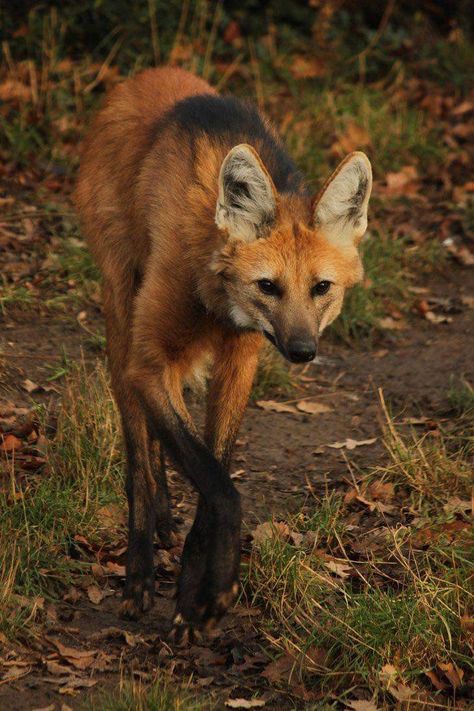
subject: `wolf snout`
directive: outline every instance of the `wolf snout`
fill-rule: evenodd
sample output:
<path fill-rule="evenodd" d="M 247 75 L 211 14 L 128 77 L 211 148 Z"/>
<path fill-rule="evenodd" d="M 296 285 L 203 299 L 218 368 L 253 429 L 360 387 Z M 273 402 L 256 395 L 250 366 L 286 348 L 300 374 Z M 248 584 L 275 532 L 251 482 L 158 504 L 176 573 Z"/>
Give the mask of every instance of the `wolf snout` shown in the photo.
<path fill-rule="evenodd" d="M 287 359 L 294 363 L 300 363 L 312 361 L 316 357 L 317 351 L 317 345 L 314 339 L 303 339 L 299 338 L 297 339 L 293 339 L 288 342 L 286 349 Z"/>

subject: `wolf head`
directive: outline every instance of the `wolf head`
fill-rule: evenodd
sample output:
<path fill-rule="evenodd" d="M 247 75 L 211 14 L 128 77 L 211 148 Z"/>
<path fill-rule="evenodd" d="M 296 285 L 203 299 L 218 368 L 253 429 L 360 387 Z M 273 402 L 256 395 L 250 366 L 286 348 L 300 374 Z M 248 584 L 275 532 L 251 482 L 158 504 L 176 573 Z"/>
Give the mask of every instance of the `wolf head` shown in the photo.
<path fill-rule="evenodd" d="M 310 361 L 316 356 L 319 335 L 340 313 L 345 289 L 362 279 L 363 270 L 357 247 L 367 227 L 367 212 L 372 184 L 371 164 L 365 154 L 357 152 L 348 155 L 329 178 L 311 205 L 305 204 L 306 215 L 302 217 L 301 198 L 295 202 L 291 195 L 278 193 L 268 171 L 254 148 L 241 143 L 230 150 L 220 167 L 216 213 L 216 225 L 228 235 L 225 246 L 216 257 L 213 270 L 220 276 L 227 298 L 229 315 L 237 327 L 262 331 L 287 359 L 293 362 Z"/>

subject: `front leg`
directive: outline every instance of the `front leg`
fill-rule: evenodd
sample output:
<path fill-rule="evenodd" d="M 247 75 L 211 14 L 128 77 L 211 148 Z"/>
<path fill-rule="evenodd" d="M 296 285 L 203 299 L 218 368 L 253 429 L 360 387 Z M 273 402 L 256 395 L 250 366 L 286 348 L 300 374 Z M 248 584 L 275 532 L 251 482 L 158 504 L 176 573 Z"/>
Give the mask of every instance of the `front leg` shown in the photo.
<path fill-rule="evenodd" d="M 206 442 L 228 477 L 232 451 L 255 375 L 262 338 L 259 334 L 247 333 L 243 334 L 225 334 L 216 349 L 213 377 L 208 391 L 206 421 Z M 240 559 L 240 530 L 223 534 L 215 528 L 204 497 L 200 495 L 194 524 L 187 538 L 182 561 L 182 575 L 180 581 L 180 602 L 178 614 L 187 607 L 187 598 L 194 585 L 201 584 L 203 589 L 224 591 L 216 596 L 211 594 L 212 604 L 206 612 L 206 627 L 210 629 L 234 601 L 238 592 L 238 566 Z M 238 545 L 238 556 L 234 560 L 234 565 L 229 565 L 226 556 L 230 546 L 236 551 Z M 204 582 L 198 583 L 195 571 L 200 571 Z M 234 536 L 234 540 L 228 540 L 228 536 Z"/>
<path fill-rule="evenodd" d="M 216 351 L 213 376 L 209 389 L 207 401 L 206 426 L 206 442 L 211 450 L 224 467 L 228 471 L 235 441 L 248 400 L 253 383 L 258 362 L 258 358 L 263 342 L 262 334 L 251 332 L 236 334 L 225 334 Z"/>
<path fill-rule="evenodd" d="M 175 621 L 180 634 L 189 634 L 190 629 L 202 627 L 211 620 L 218 619 L 231 603 L 236 595 L 240 556 L 240 498 L 226 470 L 197 435 L 183 403 L 178 365 L 169 364 L 160 369 L 130 368 L 129 378 L 144 408 L 150 434 L 161 441 L 178 466 L 194 485 L 202 501 L 201 510 L 205 507 L 205 516 L 201 516 L 202 528 L 199 522 L 193 528 L 183 554 L 183 569 L 178 588 L 177 617 Z M 219 549 L 212 557 L 212 563 L 209 557 L 209 530 L 219 541 Z"/>

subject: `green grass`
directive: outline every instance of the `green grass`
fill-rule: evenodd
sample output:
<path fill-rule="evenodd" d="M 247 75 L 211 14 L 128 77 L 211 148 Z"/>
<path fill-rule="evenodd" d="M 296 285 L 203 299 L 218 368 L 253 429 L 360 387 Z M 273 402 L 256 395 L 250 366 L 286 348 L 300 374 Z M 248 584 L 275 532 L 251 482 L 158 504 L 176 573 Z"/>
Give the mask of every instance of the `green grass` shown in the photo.
<path fill-rule="evenodd" d="M 198 696 L 196 692 L 178 686 L 170 681 L 161 678 L 147 686 L 133 682 L 125 682 L 117 691 L 95 695 L 82 707 L 83 711 L 94 711 L 100 707 L 100 711 L 211 711 L 217 708 L 217 704 L 210 697 L 203 694 Z"/>
<path fill-rule="evenodd" d="M 26 310 L 34 306 L 35 302 L 35 296 L 31 291 L 22 284 L 7 282 L 5 278 L 1 276 L 0 285 L 0 313 L 5 317 L 10 310 Z"/>
<path fill-rule="evenodd" d="M 455 414 L 463 418 L 474 418 L 474 388 L 467 380 L 461 379 L 461 381 L 457 382 L 452 377 L 450 387 L 448 393 L 448 401 Z"/>
<path fill-rule="evenodd" d="M 342 702 L 355 687 L 363 689 L 381 705 L 393 701 L 381 677 L 385 665 L 394 665 L 398 681 L 425 695 L 428 690 L 426 672 L 439 670 L 438 664 L 453 663 L 466 672 L 473 667 L 469 647 L 469 634 L 462 621 L 472 607 L 472 546 L 466 517 L 445 511 L 444 506 L 453 496 L 468 497 L 471 481 L 469 461 L 449 454 L 442 440 L 431 443 L 425 438 L 411 439 L 401 435 L 390 419 L 387 424 L 386 445 L 391 458 L 386 465 L 369 472 L 361 480 L 367 488 L 372 481 L 390 482 L 395 486 L 392 502 L 398 509 L 410 511 L 414 522 L 398 526 L 395 520 L 379 514 L 366 531 L 347 525 L 352 506 L 338 494 L 315 500 L 300 513 L 287 519 L 290 538 L 278 533 L 254 547 L 245 580 L 245 591 L 252 603 L 264 608 L 267 619 L 263 629 L 276 654 L 283 652 L 293 659 L 293 684 L 300 676 L 306 685 Z M 378 546 L 355 554 L 350 547 L 379 530 Z M 455 520 L 460 521 L 459 530 L 453 540 L 450 525 Z"/>
<path fill-rule="evenodd" d="M 329 330 L 337 339 L 352 345 L 371 345 L 384 330 L 381 320 L 388 315 L 387 306 L 396 308 L 407 317 L 414 300 L 408 288 L 416 283 L 415 275 L 425 274 L 432 269 L 442 269 L 445 260 L 440 247 L 434 243 L 414 245 L 408 239 L 392 237 L 381 232 L 372 232 L 370 230 L 361 247 L 365 273 L 364 281 L 347 292 L 341 313 Z"/>
<path fill-rule="evenodd" d="M 102 527 L 97 514 L 101 507 L 118 502 L 124 505 L 119 422 L 104 369 L 100 365 L 90 375 L 81 364 L 73 369 L 66 382 L 61 407 L 58 414 L 56 434 L 47 451 L 47 464 L 44 470 L 21 485 L 16 482 L 12 462 L 9 490 L 2 495 L 0 506 L 0 549 L 4 552 L 0 586 L 13 605 L 17 594 L 31 597 L 56 594 L 71 582 L 71 576 L 82 568 L 82 564 L 74 554 L 74 535 L 82 535 L 92 542 L 105 542 L 118 533 Z M 12 608 L 5 599 L 1 608 L 0 627 L 9 631 Z"/>
<path fill-rule="evenodd" d="M 435 163 L 441 160 L 446 152 L 438 129 L 434 127 L 427 113 L 411 106 L 397 95 L 396 91 L 381 91 L 365 86 L 353 86 L 339 83 L 318 93 L 316 100 L 313 91 L 303 90 L 296 84 L 292 101 L 295 119 L 289 125 L 285 138 L 292 154 L 312 181 L 316 184 L 325 179 L 335 165 L 335 158 L 342 158 L 348 151 L 359 149 L 367 152 L 373 164 L 375 177 L 383 177 L 388 171 L 397 171 L 405 165 L 417 164 L 420 174 L 426 173 Z M 349 147 L 338 143 L 350 130 L 352 124 L 362 131 L 351 138 Z M 361 143 L 356 142 L 359 134 Z"/>

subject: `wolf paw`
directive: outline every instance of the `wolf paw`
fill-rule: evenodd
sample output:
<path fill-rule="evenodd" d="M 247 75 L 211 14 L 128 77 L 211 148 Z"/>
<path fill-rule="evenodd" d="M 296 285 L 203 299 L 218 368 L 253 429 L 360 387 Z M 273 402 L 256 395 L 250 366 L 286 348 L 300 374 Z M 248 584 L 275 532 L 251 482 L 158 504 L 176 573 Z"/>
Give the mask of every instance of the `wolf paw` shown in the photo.
<path fill-rule="evenodd" d="M 150 610 L 154 603 L 154 599 L 153 592 L 149 586 L 140 585 L 136 584 L 133 591 L 126 590 L 124 594 L 124 598 L 120 606 L 119 612 L 119 616 L 125 619 L 136 620 L 144 613 Z"/>

